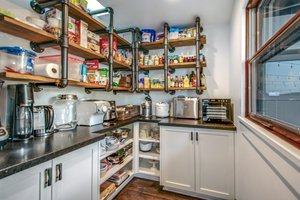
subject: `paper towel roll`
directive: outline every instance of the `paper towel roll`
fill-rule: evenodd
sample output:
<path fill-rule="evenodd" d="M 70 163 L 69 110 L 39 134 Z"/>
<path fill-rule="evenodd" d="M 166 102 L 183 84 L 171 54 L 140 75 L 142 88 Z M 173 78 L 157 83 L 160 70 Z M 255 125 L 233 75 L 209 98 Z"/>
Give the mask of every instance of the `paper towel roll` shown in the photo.
<path fill-rule="evenodd" d="M 36 64 L 34 67 L 34 74 L 37 75 L 44 76 L 52 78 L 59 78 L 59 71 L 60 73 L 59 66 L 56 64 L 52 63 L 48 63 L 46 64 Z"/>

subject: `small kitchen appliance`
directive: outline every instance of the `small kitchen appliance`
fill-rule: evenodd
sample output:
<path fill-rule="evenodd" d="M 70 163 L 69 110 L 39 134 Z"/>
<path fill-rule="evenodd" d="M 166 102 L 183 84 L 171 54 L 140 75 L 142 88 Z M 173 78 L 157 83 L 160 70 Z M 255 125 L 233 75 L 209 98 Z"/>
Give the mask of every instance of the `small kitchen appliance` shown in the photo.
<path fill-rule="evenodd" d="M 162 117 L 160 118 L 168 117 L 169 115 L 169 104 L 166 102 L 160 102 L 155 104 L 157 105 L 155 106 L 156 110 L 156 117 Z"/>
<path fill-rule="evenodd" d="M 116 103 L 115 101 L 108 101 L 110 105 L 110 108 L 106 113 L 104 117 L 104 121 L 112 121 L 117 119 Z"/>
<path fill-rule="evenodd" d="M 48 136 L 54 133 L 53 125 L 54 119 L 54 110 L 52 106 L 50 105 L 40 105 L 38 106 L 34 106 L 33 110 L 34 116 L 34 136 L 41 137 Z"/>
<path fill-rule="evenodd" d="M 6 122 L 7 129 L 9 133 L 11 141 L 26 140 L 30 139 L 33 135 L 33 126 L 34 122 L 33 115 L 33 107 L 34 99 L 33 90 L 32 86 L 25 84 L 19 84 L 15 85 L 7 85 L 7 101 Z"/>
<path fill-rule="evenodd" d="M 145 98 L 145 103 L 144 101 L 141 105 L 141 109 L 140 113 L 142 117 L 149 118 L 152 116 L 152 100 L 150 96 L 148 94 Z"/>
<path fill-rule="evenodd" d="M 77 124 L 77 101 L 78 99 L 76 95 L 68 94 L 61 94 L 56 97 L 56 100 L 53 105 L 54 113 L 54 128 L 60 130 L 58 131 L 63 131 L 72 130 L 76 128 Z"/>
<path fill-rule="evenodd" d="M 197 97 L 191 97 L 179 96 L 173 98 L 173 114 L 175 118 L 197 119 L 200 119 L 202 114 L 201 113 L 201 99 Z"/>
<path fill-rule="evenodd" d="M 231 99 L 203 99 L 202 102 L 202 117 L 204 122 L 210 122 L 214 123 L 218 122 L 227 123 L 233 123 L 233 106 L 231 102 Z"/>
<path fill-rule="evenodd" d="M 78 121 L 78 125 L 91 126 L 101 124 L 103 124 L 105 114 L 111 109 L 111 105 L 108 101 L 98 100 L 84 100 L 80 102 L 78 106 L 78 116 L 79 120 Z"/>

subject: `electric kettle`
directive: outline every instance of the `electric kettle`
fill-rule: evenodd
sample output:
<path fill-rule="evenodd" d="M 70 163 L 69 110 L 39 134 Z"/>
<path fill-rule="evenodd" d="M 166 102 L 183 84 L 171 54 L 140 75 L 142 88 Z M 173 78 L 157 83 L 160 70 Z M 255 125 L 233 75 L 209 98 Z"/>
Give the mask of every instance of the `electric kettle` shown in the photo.
<path fill-rule="evenodd" d="M 34 116 L 34 136 L 39 137 L 49 136 L 50 135 L 54 133 L 53 123 L 54 121 L 54 110 L 52 106 L 50 105 L 42 105 L 38 106 L 34 106 L 33 110 Z"/>

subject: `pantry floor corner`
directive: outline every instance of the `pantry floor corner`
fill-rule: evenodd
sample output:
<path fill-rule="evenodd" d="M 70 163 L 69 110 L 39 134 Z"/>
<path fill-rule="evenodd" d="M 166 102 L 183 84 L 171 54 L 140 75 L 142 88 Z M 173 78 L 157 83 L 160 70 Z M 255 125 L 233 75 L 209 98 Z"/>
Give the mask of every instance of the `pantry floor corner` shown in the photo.
<path fill-rule="evenodd" d="M 195 200 L 199 198 L 187 197 L 189 196 L 187 196 L 174 193 L 161 190 L 161 185 L 160 187 L 159 182 L 155 181 L 147 180 L 138 178 L 134 178 L 119 194 L 115 199 L 116 200 L 168 200 Z"/>

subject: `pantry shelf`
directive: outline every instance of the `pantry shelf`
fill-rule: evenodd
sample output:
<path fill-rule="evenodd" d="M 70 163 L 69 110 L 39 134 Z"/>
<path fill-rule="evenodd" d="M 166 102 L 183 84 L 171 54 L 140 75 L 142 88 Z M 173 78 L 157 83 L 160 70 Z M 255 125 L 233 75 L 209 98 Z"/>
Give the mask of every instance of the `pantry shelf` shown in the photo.
<path fill-rule="evenodd" d="M 133 143 L 133 139 L 131 139 L 127 140 L 124 144 L 122 144 L 116 149 L 111 151 L 107 151 L 105 154 L 101 155 L 100 156 L 100 160 L 101 160 L 107 157 L 121 149 L 127 146 L 128 145 Z"/>
<path fill-rule="evenodd" d="M 191 87 L 185 88 L 184 87 L 180 88 L 174 87 L 170 87 L 169 90 L 171 91 L 186 90 L 196 90 L 196 89 L 195 87 Z M 163 88 L 141 88 L 138 90 L 143 91 L 162 91 L 165 89 Z M 206 87 L 201 87 L 201 90 L 206 90 Z"/>
<path fill-rule="evenodd" d="M 117 188 L 107 199 L 108 200 L 113 200 L 126 185 L 133 179 L 134 175 L 131 171 L 127 174 L 129 174 L 129 177 L 119 186 Z"/>
<path fill-rule="evenodd" d="M 196 40 L 195 37 L 191 37 L 189 38 L 183 38 L 175 39 L 171 39 L 168 41 L 171 46 L 175 47 L 192 46 L 196 44 Z M 164 47 L 163 40 L 160 40 L 158 41 L 146 43 L 142 43 L 140 46 L 145 49 L 150 50 L 157 49 L 161 49 Z M 202 44 L 206 44 L 206 36 L 204 35 L 203 34 L 200 38 L 200 43 Z"/>
<path fill-rule="evenodd" d="M 74 18 L 76 19 L 80 19 L 84 21 L 88 24 L 88 29 L 91 31 L 107 30 L 107 27 L 97 20 L 91 16 L 83 10 L 75 5 L 71 3 L 69 3 L 69 15 Z M 117 41 L 118 45 L 122 46 L 123 45 L 130 45 L 130 43 L 126 40 L 117 34 L 115 32 L 114 35 L 117 39 Z M 44 2 L 47 0 L 37 0 L 37 2 Z M 55 7 L 58 9 L 61 9 L 61 6 L 59 5 Z"/>
<path fill-rule="evenodd" d="M 113 68 L 115 69 L 130 70 L 132 67 L 129 65 L 125 63 L 119 62 L 121 61 L 114 60 L 113 63 Z M 100 62 L 103 64 L 107 65 L 107 62 Z"/>
<path fill-rule="evenodd" d="M 22 22 L 6 16 L 0 15 L 0 31 L 9 34 L 31 41 L 36 42 L 46 42 L 56 40 L 56 37 L 52 34 L 40 29 L 34 27 Z"/>
<path fill-rule="evenodd" d="M 0 78 L 1 80 L 18 81 L 22 81 L 38 83 L 57 83 L 60 81 L 57 79 L 44 77 L 42 76 L 38 76 L 34 75 L 24 74 L 9 72 L 1 72 L 0 74 Z"/>
<path fill-rule="evenodd" d="M 139 157 L 141 158 L 153 160 L 160 160 L 160 154 L 155 152 L 145 152 L 139 151 Z"/>
<path fill-rule="evenodd" d="M 148 175 L 155 176 L 159 177 L 160 175 L 160 171 L 156 169 L 154 170 L 148 169 L 150 168 L 140 167 L 138 172 L 142 174 Z"/>
<path fill-rule="evenodd" d="M 196 66 L 196 62 L 186 62 L 184 63 L 177 63 L 169 64 L 169 68 L 177 69 L 182 68 L 195 68 Z M 140 66 L 140 69 L 147 70 L 160 70 L 164 69 L 164 65 L 162 64 L 158 65 L 150 65 Z M 200 66 L 202 67 L 206 66 L 202 63 L 200 63 Z"/>
<path fill-rule="evenodd" d="M 127 156 L 121 164 L 117 164 L 112 166 L 103 177 L 100 178 L 100 185 L 104 183 L 107 180 L 114 174 L 124 167 L 125 166 L 131 161 L 133 160 L 133 156 L 132 155 L 128 155 L 130 156 Z"/>

